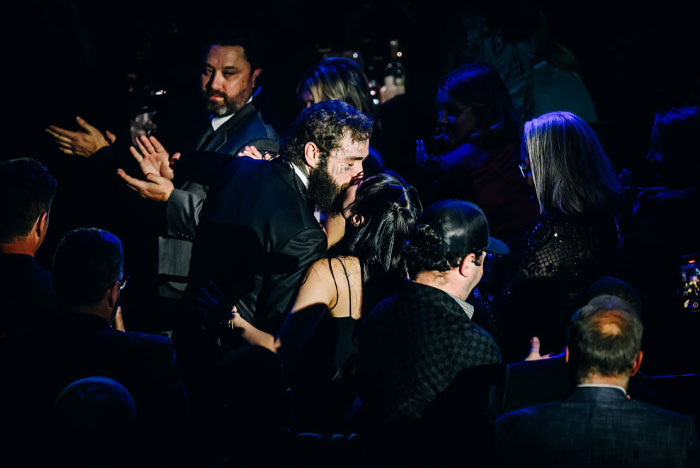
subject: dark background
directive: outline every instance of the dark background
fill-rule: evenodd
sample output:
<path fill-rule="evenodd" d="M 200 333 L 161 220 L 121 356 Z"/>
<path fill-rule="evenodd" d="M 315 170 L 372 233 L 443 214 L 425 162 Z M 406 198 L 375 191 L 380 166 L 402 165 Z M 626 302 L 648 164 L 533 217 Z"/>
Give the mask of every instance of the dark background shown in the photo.
<path fill-rule="evenodd" d="M 126 127 L 129 117 L 140 104 L 138 93 L 129 93 L 129 87 L 139 91 L 144 85 L 167 89 L 170 103 L 186 102 L 198 90 L 198 60 L 205 31 L 215 24 L 248 25 L 259 31 L 269 45 L 263 83 L 266 95 L 280 112 L 273 120 L 282 132 L 299 108 L 293 91 L 301 71 L 320 58 L 317 49 L 359 50 L 368 64 L 373 56 L 388 56 L 390 38 L 399 38 L 403 50 L 409 93 L 431 102 L 437 79 L 454 64 L 449 56 L 456 39 L 454 33 L 455 9 L 446 2 L 388 1 L 332 2 L 318 0 L 231 2 L 177 2 L 125 0 L 118 2 L 32 0 L 3 6 L 3 32 L 5 97 L 2 158 L 31 154 L 41 158 L 48 157 L 43 128 L 50 123 L 72 127 L 77 113 L 100 128 L 119 130 Z M 508 27 L 516 35 L 526 35 L 536 21 L 537 7 L 545 13 L 551 39 L 567 46 L 578 58 L 578 71 L 586 83 L 597 107 L 604 145 L 618 168 L 629 165 L 646 152 L 653 112 L 671 105 L 697 102 L 700 63 L 697 59 L 699 17 L 680 1 L 660 2 L 653 8 L 642 8 L 639 3 L 626 5 L 619 2 L 491 2 L 465 2 L 461 9 L 479 11 Z"/>

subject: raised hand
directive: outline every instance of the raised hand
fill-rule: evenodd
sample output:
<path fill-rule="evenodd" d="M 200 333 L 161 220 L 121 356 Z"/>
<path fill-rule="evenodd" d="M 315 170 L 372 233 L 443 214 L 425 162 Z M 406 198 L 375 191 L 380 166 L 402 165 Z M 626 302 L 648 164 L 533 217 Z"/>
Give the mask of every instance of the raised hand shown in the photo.
<path fill-rule="evenodd" d="M 124 332 L 126 331 L 124 325 L 123 318 L 121 310 L 121 306 L 118 306 L 114 318 L 114 322 L 112 326 L 114 329 L 119 331 Z"/>
<path fill-rule="evenodd" d="M 425 168 L 426 165 L 430 157 L 426 150 L 425 145 L 423 140 L 416 140 L 416 154 L 415 159 L 417 167 L 421 169 Z"/>
<path fill-rule="evenodd" d="M 244 149 L 239 152 L 237 156 L 244 156 L 259 160 L 270 160 L 275 158 L 279 156 L 279 154 L 274 155 L 268 152 L 262 153 L 253 145 L 249 145 L 244 147 Z"/>
<path fill-rule="evenodd" d="M 136 141 L 138 148 L 130 147 L 130 152 L 138 163 L 145 180 L 132 177 L 122 169 L 118 169 L 117 173 L 127 184 L 133 190 L 144 198 L 160 202 L 166 202 L 174 189 L 172 181 L 174 174 L 172 165 L 180 156 L 179 152 L 170 157 L 166 150 L 155 137 L 140 136 Z"/>
<path fill-rule="evenodd" d="M 532 337 L 530 343 L 530 351 L 528 355 L 524 360 L 526 361 L 530 361 L 543 359 L 547 359 L 552 357 L 551 353 L 543 356 L 540 355 L 540 342 L 538 337 Z"/>
<path fill-rule="evenodd" d="M 145 175 L 145 180 L 135 178 L 130 176 L 122 169 L 118 169 L 117 173 L 126 183 L 130 188 L 138 193 L 141 197 L 159 202 L 167 202 L 174 188 L 174 186 L 171 180 L 151 172 Z"/>
<path fill-rule="evenodd" d="M 136 140 L 138 150 L 132 146 L 129 148 L 132 155 L 138 163 L 144 175 L 153 174 L 173 180 L 174 176 L 173 165 L 180 157 L 180 153 L 176 153 L 171 157 L 161 143 L 154 137 L 139 136 Z"/>
<path fill-rule="evenodd" d="M 104 134 L 99 130 L 85 121 L 85 120 L 78 116 L 75 120 L 83 130 L 76 131 L 72 131 L 51 125 L 44 130 L 55 140 L 59 150 L 65 154 L 75 155 L 87 158 L 91 156 L 99 150 L 116 142 L 116 136 L 107 130 Z"/>

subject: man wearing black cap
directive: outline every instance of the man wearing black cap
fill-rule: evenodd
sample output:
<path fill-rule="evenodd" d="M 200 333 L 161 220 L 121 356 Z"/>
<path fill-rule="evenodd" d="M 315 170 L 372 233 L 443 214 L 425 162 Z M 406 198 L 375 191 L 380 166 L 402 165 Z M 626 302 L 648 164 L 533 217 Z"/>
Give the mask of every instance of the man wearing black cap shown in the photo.
<path fill-rule="evenodd" d="M 451 382 L 463 368 L 501 362 L 500 352 L 492 337 L 471 320 L 475 308 L 465 301 L 483 275 L 483 263 L 487 252 L 502 254 L 508 253 L 508 248 L 503 242 L 490 237 L 487 220 L 482 210 L 474 204 L 457 200 L 449 200 L 435 203 L 423 212 L 405 250 L 411 281 L 406 281 L 397 294 L 383 301 L 374 308 L 363 324 L 360 347 L 361 394 L 368 418 L 381 423 L 394 423 L 420 420 L 424 410 Z"/>

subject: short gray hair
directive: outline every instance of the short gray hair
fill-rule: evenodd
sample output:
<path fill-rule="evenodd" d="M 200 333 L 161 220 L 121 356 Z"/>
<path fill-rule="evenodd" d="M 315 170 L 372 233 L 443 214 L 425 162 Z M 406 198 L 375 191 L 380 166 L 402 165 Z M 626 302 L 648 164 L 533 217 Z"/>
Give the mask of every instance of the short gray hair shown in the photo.
<path fill-rule="evenodd" d="M 641 348 L 643 325 L 637 314 L 626 301 L 611 295 L 603 295 L 595 297 L 585 306 L 576 312 L 570 320 L 567 343 L 572 363 L 575 367 L 577 381 L 581 382 L 589 375 L 594 373 L 606 376 L 617 376 L 631 372 L 638 353 Z"/>

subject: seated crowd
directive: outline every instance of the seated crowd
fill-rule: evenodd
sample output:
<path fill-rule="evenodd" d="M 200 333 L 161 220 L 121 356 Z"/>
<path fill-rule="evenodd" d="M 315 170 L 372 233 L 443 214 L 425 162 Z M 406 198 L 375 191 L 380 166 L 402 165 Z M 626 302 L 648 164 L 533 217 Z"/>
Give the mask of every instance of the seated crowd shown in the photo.
<path fill-rule="evenodd" d="M 678 108 L 658 116 L 651 138 L 663 188 L 633 190 L 620 182 L 593 129 L 579 117 L 563 110 L 535 117 L 523 124 L 497 71 L 485 64 L 466 64 L 444 77 L 436 96 L 441 134 L 432 144 L 416 143 L 417 179 L 407 183 L 381 156 L 386 144 L 362 69 L 352 59 L 327 58 L 307 71 L 297 89 L 304 107 L 281 141 L 256 106 L 256 81 L 261 71 L 254 43 L 241 38 L 216 38 L 206 47 L 201 88 L 209 119 L 181 154 L 171 154 L 155 136 L 138 136 L 131 142 L 78 120 L 83 130 L 47 129 L 62 152 L 83 157 L 91 173 L 130 188 L 154 219 L 153 272 L 131 258 L 137 220 L 115 214 L 118 236 L 100 226 L 69 230 L 56 245 L 50 270 L 34 260 L 48 233 L 57 182 L 43 165 L 30 157 L 0 162 L 0 364 L 4 382 L 0 402 L 7 436 L 2 441 L 3 466 L 31 466 L 59 461 L 84 466 L 394 466 L 700 466 L 700 441 L 693 415 L 670 411 L 684 408 L 638 374 L 645 355 L 662 374 L 665 357 L 686 351 L 680 330 L 669 354 L 662 354 L 658 331 L 641 334 L 677 311 L 668 277 L 677 274 L 670 259 L 699 250 L 696 235 L 685 233 L 681 221 L 697 204 L 697 177 L 688 177 L 680 158 L 700 120 L 697 107 Z M 688 356 L 686 373 L 696 372 L 698 363 Z M 635 212 L 624 216 L 630 196 Z M 127 296 L 132 280 L 140 293 Z M 675 229 L 672 238 L 659 225 Z"/>

